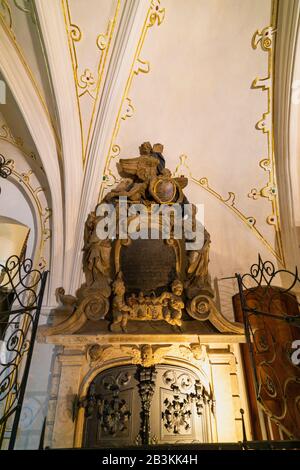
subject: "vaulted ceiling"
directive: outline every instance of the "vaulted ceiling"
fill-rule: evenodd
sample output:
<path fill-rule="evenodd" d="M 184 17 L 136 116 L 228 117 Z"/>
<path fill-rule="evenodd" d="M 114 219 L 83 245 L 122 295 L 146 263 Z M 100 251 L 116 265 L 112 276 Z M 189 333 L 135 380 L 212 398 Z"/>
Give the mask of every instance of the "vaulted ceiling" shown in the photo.
<path fill-rule="evenodd" d="M 48 302 L 53 302 L 54 289 L 62 284 L 67 292 L 74 292 L 80 283 L 83 230 L 86 217 L 101 197 L 117 180 L 116 163 L 119 157 L 138 156 L 138 147 L 143 141 L 162 142 L 167 165 L 174 174 L 186 174 L 190 181 L 186 193 L 191 202 L 204 204 L 206 226 L 211 235 L 211 272 L 223 311 L 227 309 L 226 298 L 237 289 L 233 280 L 220 280 L 237 272 L 245 272 L 257 259 L 257 254 L 282 266 L 291 254 L 285 250 L 285 236 L 290 228 L 279 217 L 283 207 L 291 208 L 286 199 L 281 202 L 278 186 L 285 195 L 285 164 L 280 162 L 281 174 L 276 173 L 276 123 L 272 100 L 287 100 L 275 87 L 276 69 L 287 47 L 283 32 L 278 38 L 279 21 L 284 31 L 292 27 L 295 48 L 297 24 L 293 24 L 282 2 L 267 0 L 118 0 L 1 0 L 0 5 L 0 77 L 7 85 L 6 104 L 0 104 L 0 152 L 15 161 L 15 184 L 31 186 L 40 219 L 40 259 L 44 258 L 51 271 Z M 288 65 L 292 71 L 294 50 L 290 50 L 291 59 Z M 290 0 L 298 13 L 298 1 Z M 4 188 L 0 203 L 5 205 Z M 282 151 L 278 158 L 288 159 Z M 29 173 L 25 182 L 20 175 Z"/>

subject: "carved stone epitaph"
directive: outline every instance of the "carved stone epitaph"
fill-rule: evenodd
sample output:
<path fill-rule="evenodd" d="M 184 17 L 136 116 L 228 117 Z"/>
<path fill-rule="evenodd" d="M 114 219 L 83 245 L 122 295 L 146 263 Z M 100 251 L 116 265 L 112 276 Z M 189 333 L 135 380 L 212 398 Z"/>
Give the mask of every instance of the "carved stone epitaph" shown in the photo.
<path fill-rule="evenodd" d="M 218 332 L 243 334 L 243 328 L 241 324 L 230 322 L 223 317 L 216 307 L 208 269 L 209 258 L 210 236 L 203 226 L 203 245 L 199 247 L 194 238 L 189 239 L 195 231 L 196 208 L 192 203 L 189 224 L 194 229 L 186 234 L 184 216 L 180 220 L 181 238 L 177 238 L 174 213 L 168 220 L 169 225 L 167 230 L 162 216 L 153 216 L 153 209 L 160 211 L 164 208 L 179 210 L 182 217 L 188 202 L 183 190 L 188 182 L 186 177 L 172 177 L 171 172 L 165 166 L 165 160 L 162 154 L 163 146 L 159 144 L 152 145 L 148 141 L 140 146 L 140 156 L 134 158 L 120 159 L 117 165 L 121 180 L 104 198 L 101 203 L 110 204 L 114 211 L 109 221 L 115 220 L 115 234 L 110 233 L 112 229 L 109 225 L 102 240 L 96 227 L 106 220 L 104 215 L 98 215 L 98 206 L 88 215 L 84 230 L 83 269 L 85 281 L 78 290 L 75 297 L 66 295 L 61 287 L 57 292 L 58 299 L 62 305 L 57 308 L 55 321 L 52 326 L 44 326 L 40 328 L 40 335 L 45 336 L 67 333 L 77 333 L 88 322 L 93 323 L 93 329 L 97 330 L 97 322 L 102 321 L 101 326 L 113 332 L 127 332 L 128 322 L 165 322 L 178 332 L 184 323 L 191 320 L 202 322 L 210 322 Z M 135 236 L 146 220 L 150 238 L 146 239 Z M 131 215 L 134 203 L 139 203 L 144 209 L 143 216 Z M 123 232 L 124 227 L 128 229 L 124 239 Z M 136 223 L 134 232 L 131 226 L 132 222 Z"/>

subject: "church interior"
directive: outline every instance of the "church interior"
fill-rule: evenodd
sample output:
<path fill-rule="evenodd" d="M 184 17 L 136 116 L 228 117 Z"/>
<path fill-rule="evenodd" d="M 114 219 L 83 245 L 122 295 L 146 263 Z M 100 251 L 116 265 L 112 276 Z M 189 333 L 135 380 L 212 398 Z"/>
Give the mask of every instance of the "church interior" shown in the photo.
<path fill-rule="evenodd" d="M 300 449 L 300 275 L 300 156 L 300 0 L 1 0 L 0 5 L 0 450 L 74 449 L 258 449 Z"/>

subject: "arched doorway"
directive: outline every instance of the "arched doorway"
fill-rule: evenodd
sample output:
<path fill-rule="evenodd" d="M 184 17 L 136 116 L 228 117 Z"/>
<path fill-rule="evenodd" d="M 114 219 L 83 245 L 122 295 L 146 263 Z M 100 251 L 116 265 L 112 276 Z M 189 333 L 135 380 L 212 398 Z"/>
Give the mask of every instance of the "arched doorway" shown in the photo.
<path fill-rule="evenodd" d="M 116 447 L 117 448 L 129 445 L 152 444 L 169 444 L 213 441 L 215 423 L 214 412 L 214 401 L 212 392 L 205 387 L 201 379 L 201 373 L 180 365 L 161 364 L 154 367 L 143 367 L 132 365 L 127 365 L 110 368 L 98 374 L 90 385 L 85 406 L 85 422 L 82 446 L 86 448 Z M 145 441 L 146 428 L 148 428 L 148 436 Z"/>

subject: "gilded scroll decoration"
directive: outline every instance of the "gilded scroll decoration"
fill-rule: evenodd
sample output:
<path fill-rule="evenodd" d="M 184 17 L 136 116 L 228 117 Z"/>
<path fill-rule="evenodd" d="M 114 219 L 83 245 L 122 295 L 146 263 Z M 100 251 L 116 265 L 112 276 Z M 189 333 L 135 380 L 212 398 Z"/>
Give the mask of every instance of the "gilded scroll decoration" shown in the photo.
<path fill-rule="evenodd" d="M 1 153 L 0 156 L 0 177 L 4 178 L 5 179 L 9 176 L 10 176 L 12 171 L 10 167 L 11 160 L 7 160 Z M 0 191 L 1 193 L 1 188 Z"/>
<path fill-rule="evenodd" d="M 9 127 L 5 124 L 3 124 L 0 128 L 0 140 L 2 140 L 11 144 L 16 148 L 20 150 L 25 157 L 30 160 L 34 160 L 37 164 L 37 157 L 36 153 L 32 151 L 28 151 L 24 148 L 24 144 L 23 139 L 19 137 L 15 137 L 12 133 Z M 43 166 L 39 161 L 39 167 L 42 172 L 45 173 L 45 171 Z"/>
<path fill-rule="evenodd" d="M 37 267 L 42 270 L 47 264 L 46 247 L 51 236 L 50 224 L 51 210 L 47 205 L 45 192 L 43 188 L 39 185 L 33 170 L 28 168 L 22 171 L 18 170 L 16 162 L 11 158 L 8 164 L 10 173 L 9 178 L 13 180 L 24 187 L 30 199 L 34 206 L 40 233 L 39 244 L 37 248 Z M 7 142 L 20 150 L 25 157 L 36 160 L 36 155 L 32 152 L 25 151 L 22 139 L 14 137 L 10 129 L 7 125 L 3 124 L 0 128 L 0 140 Z M 36 178 L 36 182 L 32 181 Z"/>
<path fill-rule="evenodd" d="M 81 131 L 82 149 L 82 159 L 84 164 L 86 157 L 87 149 L 90 139 L 92 128 L 99 99 L 99 95 L 106 63 L 119 11 L 120 7 L 120 0 L 117 0 L 113 18 L 109 20 L 105 33 L 101 33 L 97 35 L 95 42 L 99 55 L 97 70 L 91 70 L 87 67 L 82 68 L 78 58 L 77 43 L 81 41 L 83 36 L 81 28 L 73 22 L 70 4 L 70 0 L 62 0 L 62 7 L 64 15 L 65 25 L 66 31 L 68 36 L 69 48 L 72 63 L 74 80 L 76 88 L 77 104 Z M 83 113 L 83 108 L 82 98 L 87 94 L 92 102 L 89 111 L 89 121 L 84 124 Z"/>
<path fill-rule="evenodd" d="M 14 161 L 12 164 L 12 177 L 17 180 L 20 184 L 24 185 L 32 200 L 34 201 L 39 219 L 40 229 L 40 239 L 39 246 L 37 251 L 38 257 L 37 265 L 40 270 L 46 267 L 47 263 L 45 256 L 45 251 L 46 245 L 51 236 L 50 221 L 52 210 L 41 202 L 40 193 L 44 193 L 43 188 L 39 186 L 33 187 L 32 183 L 31 178 L 33 174 L 31 170 L 26 173 L 20 173 L 14 169 Z"/>
<path fill-rule="evenodd" d="M 106 159 L 103 175 L 103 179 L 99 193 L 99 200 L 101 200 L 106 190 L 117 182 L 118 177 L 112 169 L 111 166 L 112 162 L 120 153 L 120 148 L 116 141 L 119 131 L 121 123 L 134 114 L 134 106 L 129 96 L 134 77 L 142 73 L 150 73 L 150 65 L 148 61 L 142 59 L 141 54 L 144 43 L 149 29 L 155 25 L 160 26 L 164 19 L 165 15 L 165 9 L 161 7 L 161 0 L 151 0 L 150 4 L 137 46 L 125 88 L 120 105 L 113 132 L 108 153 Z"/>
<path fill-rule="evenodd" d="M 0 0 L 0 22 L 6 34 L 10 40 L 24 68 L 24 71 L 27 75 L 45 112 L 46 117 L 53 131 L 53 135 L 57 146 L 59 158 L 60 158 L 61 145 L 59 136 L 57 132 L 55 122 L 51 115 L 44 96 L 41 89 L 27 60 L 21 45 L 18 41 L 15 33 L 13 29 L 13 19 L 12 10 L 7 0 Z M 34 11 L 30 5 L 29 0 L 25 0 L 28 5 L 33 23 L 36 24 Z M 20 6 L 15 0 L 14 3 L 16 7 L 27 14 L 29 10 Z M 45 56 L 44 59 L 46 61 Z"/>
<path fill-rule="evenodd" d="M 257 219 L 252 215 L 245 215 L 242 210 L 236 203 L 236 194 L 229 190 L 228 197 L 224 197 L 213 188 L 206 177 L 198 178 L 191 176 L 192 181 L 204 189 L 235 213 L 255 235 L 280 262 L 284 264 L 284 259 L 282 247 L 279 223 L 278 201 L 275 177 L 275 170 L 273 160 L 270 156 L 260 161 L 260 167 L 269 173 L 270 179 L 267 185 L 260 190 L 253 187 L 247 195 L 254 200 L 264 197 L 268 199 L 272 204 L 273 209 L 271 214 L 266 218 L 266 224 L 274 226 L 277 241 L 276 247 L 272 246 L 257 226 Z M 157 21 L 158 26 L 163 21 L 165 12 L 160 7 L 159 1 L 156 5 L 152 2 L 149 10 L 153 9 L 153 14 L 148 12 L 148 22 L 146 21 L 141 37 L 134 63 L 136 64 L 131 71 L 123 97 L 112 138 L 111 144 L 104 171 L 103 181 L 101 186 L 99 200 L 103 196 L 104 192 L 118 180 L 117 176 L 111 166 L 112 162 L 120 154 L 120 147 L 115 153 L 116 140 L 121 122 L 132 116 L 134 109 L 133 105 L 128 95 L 131 87 L 134 74 L 140 71 L 148 73 L 150 69 L 148 63 L 138 58 L 146 35 L 147 29 Z M 252 39 L 252 46 L 255 48 L 260 45 L 263 51 L 267 52 L 269 57 L 268 62 L 269 69 L 273 67 L 273 45 L 275 28 L 272 26 L 257 32 Z M 257 124 L 257 128 L 268 134 L 268 143 L 273 145 L 272 139 L 273 131 L 270 133 L 267 129 L 270 118 L 269 113 L 265 113 L 262 119 Z M 264 84 L 264 89 L 268 89 L 269 99 L 269 103 L 271 103 L 272 75 L 270 72 L 268 79 L 261 80 Z M 252 87 L 258 88 L 260 85 L 257 78 L 253 83 Z M 159 11 L 159 16 L 154 12 Z M 141 69 L 141 64 L 146 67 Z"/>
<path fill-rule="evenodd" d="M 179 155 L 179 162 L 175 169 L 174 175 L 186 174 L 190 180 L 205 190 L 227 207 L 244 222 L 246 226 L 250 229 L 261 242 L 265 245 L 275 258 L 282 262 L 281 254 L 272 246 L 262 233 L 257 226 L 257 221 L 255 217 L 251 215 L 245 215 L 240 207 L 238 207 L 236 203 L 236 194 L 230 190 L 227 197 L 223 196 L 210 186 L 209 181 L 207 177 L 198 178 L 192 175 L 188 162 L 188 155 Z M 272 187 L 266 187 L 264 191 L 269 200 L 275 198 L 276 190 Z M 254 188 L 248 193 L 248 197 L 255 200 L 259 198 L 259 191 Z M 268 225 L 273 225 L 272 219 L 269 218 L 275 216 L 269 216 L 268 221 Z"/>
<path fill-rule="evenodd" d="M 272 208 L 272 213 L 267 217 L 266 222 L 270 225 L 274 225 L 276 241 L 278 246 L 278 252 L 280 259 L 284 264 L 283 250 L 280 229 L 279 204 L 277 191 L 275 159 L 274 141 L 273 112 L 273 86 L 274 64 L 274 57 L 276 28 L 272 25 L 256 31 L 252 39 L 252 48 L 257 49 L 260 45 L 261 51 L 268 53 L 268 73 L 266 77 L 262 78 L 255 78 L 251 87 L 254 89 L 260 89 L 264 92 L 267 92 L 267 99 L 268 107 L 266 112 L 262 116 L 255 126 L 257 130 L 261 131 L 266 135 L 267 143 L 268 155 L 260 161 L 259 166 L 268 173 L 268 181 L 266 185 L 259 189 L 255 188 L 251 190 L 249 197 L 255 192 L 256 197 L 253 199 L 258 199 L 259 197 L 266 198 L 271 202 Z"/>

